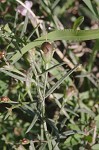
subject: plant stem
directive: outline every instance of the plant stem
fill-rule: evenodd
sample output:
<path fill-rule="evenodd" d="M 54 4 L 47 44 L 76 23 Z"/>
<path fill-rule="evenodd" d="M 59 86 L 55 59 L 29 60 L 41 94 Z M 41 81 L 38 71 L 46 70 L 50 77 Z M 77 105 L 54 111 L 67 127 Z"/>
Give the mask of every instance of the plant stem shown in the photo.
<path fill-rule="evenodd" d="M 44 118 L 45 118 L 45 95 L 47 82 L 47 77 L 48 73 L 46 71 L 45 76 L 44 89 L 42 99 L 42 112 L 41 117 Z M 44 124 L 46 124 L 45 120 L 42 125 L 41 123 L 41 140 L 44 140 L 44 130 L 45 128 L 43 127 L 47 126 Z M 48 67 L 48 64 L 45 64 L 45 71 Z M 46 132 L 46 131 L 45 130 L 45 132 Z"/>
<path fill-rule="evenodd" d="M 42 108 L 42 117 L 44 118 L 43 122 L 43 126 L 45 135 L 48 142 L 48 146 L 49 150 L 51 150 L 52 149 L 51 142 L 49 138 L 49 134 L 47 129 L 47 125 L 45 119 L 45 101 L 46 89 L 47 83 L 48 71 L 47 73 L 46 71 L 45 76 L 44 88 L 43 95 Z M 48 63 L 46 63 L 45 66 L 45 70 L 49 69 L 48 68 Z"/>
<path fill-rule="evenodd" d="M 45 77 L 44 88 L 43 95 L 42 108 L 42 112 L 44 118 L 45 112 L 45 96 L 46 92 L 47 80 L 48 72 L 45 73 Z M 48 68 L 48 62 L 45 67 L 45 70 L 49 69 Z"/>

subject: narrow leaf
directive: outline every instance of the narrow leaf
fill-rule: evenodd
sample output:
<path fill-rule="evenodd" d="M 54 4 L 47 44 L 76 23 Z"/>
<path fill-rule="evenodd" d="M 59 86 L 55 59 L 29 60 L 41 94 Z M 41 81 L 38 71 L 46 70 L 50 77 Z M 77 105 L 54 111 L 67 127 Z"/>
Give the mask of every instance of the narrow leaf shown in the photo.
<path fill-rule="evenodd" d="M 95 6 L 93 5 L 91 0 L 83 0 L 83 1 L 91 11 L 94 15 L 95 16 L 96 16 L 98 20 L 99 16 L 99 15 L 97 10 Z"/>
<path fill-rule="evenodd" d="M 51 32 L 46 35 L 39 38 L 23 47 L 21 50 L 21 52 L 17 51 L 17 53 L 13 56 L 12 56 L 10 60 L 12 61 L 12 65 L 13 64 L 19 60 L 25 53 L 34 47 L 41 45 L 45 40 L 46 42 L 46 38 L 47 36 L 47 41 L 51 41 L 62 40 L 79 41 L 90 40 L 95 39 L 99 39 L 99 29 L 91 30 L 77 30 L 76 33 L 74 29 L 66 29 L 64 30 L 58 30 Z"/>
<path fill-rule="evenodd" d="M 26 132 L 27 133 L 32 129 L 36 122 L 38 118 L 37 114 L 36 114 L 33 119 L 31 125 L 29 127 Z"/>
<path fill-rule="evenodd" d="M 39 74 L 39 76 L 40 76 L 46 73 L 55 68 L 63 65 L 67 63 L 65 62 L 61 63 L 60 63 L 56 65 L 55 65 L 52 67 L 44 71 L 44 72 Z"/>
<path fill-rule="evenodd" d="M 77 69 L 80 65 L 79 64 L 77 65 L 67 73 L 58 81 L 56 83 L 50 90 L 46 93 L 45 98 L 47 97 L 59 86 L 65 79 L 66 78 Z"/>
<path fill-rule="evenodd" d="M 2 68 L 1 67 L 0 72 L 2 72 L 12 77 L 21 81 L 25 81 L 25 78 L 14 74 L 8 71 L 7 71 Z"/>
<path fill-rule="evenodd" d="M 77 19 L 74 23 L 73 28 L 75 30 L 81 25 L 84 20 L 84 18 L 85 17 L 81 16 L 78 18 Z"/>

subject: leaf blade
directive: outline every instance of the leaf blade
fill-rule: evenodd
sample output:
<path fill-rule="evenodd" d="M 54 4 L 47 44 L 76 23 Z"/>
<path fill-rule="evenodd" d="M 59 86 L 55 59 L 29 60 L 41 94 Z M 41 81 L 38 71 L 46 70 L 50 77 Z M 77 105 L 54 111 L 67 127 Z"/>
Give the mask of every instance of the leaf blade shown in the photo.
<path fill-rule="evenodd" d="M 63 82 L 65 78 L 69 76 L 73 71 L 74 73 L 74 69 L 75 70 L 81 65 L 77 64 L 76 66 L 67 73 L 62 77 L 61 78 L 59 81 L 58 80 L 54 86 L 53 84 L 53 87 L 46 93 L 45 98 L 47 98 L 59 85 Z"/>
<path fill-rule="evenodd" d="M 73 41 L 81 41 L 88 40 L 99 39 L 99 29 L 89 30 L 76 30 L 76 33 L 74 29 L 67 29 L 63 30 L 59 30 L 53 31 L 49 33 L 46 35 L 42 36 L 38 38 L 34 41 L 29 43 L 22 48 L 20 53 L 18 50 L 17 53 L 12 56 L 10 60 L 11 62 L 12 60 L 12 64 L 13 64 L 19 60 L 25 53 L 34 47 L 41 45 L 45 40 L 46 42 L 46 38 L 47 36 L 47 41 L 51 42 L 52 41 L 60 40 Z"/>

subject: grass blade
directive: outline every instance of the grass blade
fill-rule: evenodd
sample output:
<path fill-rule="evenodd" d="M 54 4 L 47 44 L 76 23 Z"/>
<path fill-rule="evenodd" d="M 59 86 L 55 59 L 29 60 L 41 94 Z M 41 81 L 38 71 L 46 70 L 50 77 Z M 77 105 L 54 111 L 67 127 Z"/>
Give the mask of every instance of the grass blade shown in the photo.
<path fill-rule="evenodd" d="M 31 125 L 29 127 L 26 132 L 27 133 L 32 129 L 36 122 L 38 118 L 37 114 L 36 114 L 33 119 Z"/>
<path fill-rule="evenodd" d="M 83 0 L 83 1 L 91 11 L 94 15 L 95 16 L 96 16 L 98 20 L 99 16 L 99 15 L 97 10 L 95 6 L 93 5 L 91 0 Z"/>
<path fill-rule="evenodd" d="M 74 30 L 78 30 L 76 29 L 81 25 L 84 20 L 84 18 L 85 17 L 81 16 L 78 18 L 77 19 L 74 23 L 73 28 Z"/>
<path fill-rule="evenodd" d="M 48 42 L 52 41 L 61 40 L 79 41 L 90 40 L 95 39 L 99 39 L 99 29 L 89 30 L 76 30 L 76 33 L 74 29 L 66 29 L 64 30 L 58 30 L 51 32 L 46 35 L 39 38 L 32 42 L 31 42 L 25 46 L 21 49 L 21 52 L 17 51 L 17 53 L 13 56 L 11 57 L 10 61 L 12 61 L 12 65 L 13 64 L 19 60 L 25 53 L 34 47 L 41 45 L 42 43 L 46 41 L 46 36 L 47 38 L 47 40 Z"/>
<path fill-rule="evenodd" d="M 46 73 L 55 68 L 63 65 L 67 63 L 65 62 L 57 64 L 50 68 L 46 70 L 42 73 L 39 74 L 39 76 L 40 76 Z"/>
<path fill-rule="evenodd" d="M 76 66 L 67 73 L 58 81 L 56 83 L 50 90 L 46 93 L 45 98 L 47 97 L 59 86 L 65 79 L 66 78 L 73 72 L 81 65 L 77 64 Z"/>
<path fill-rule="evenodd" d="M 25 81 L 26 79 L 25 78 L 14 74 L 10 72 L 3 69 L 0 69 L 0 72 L 2 72 L 12 77 L 21 81 Z"/>

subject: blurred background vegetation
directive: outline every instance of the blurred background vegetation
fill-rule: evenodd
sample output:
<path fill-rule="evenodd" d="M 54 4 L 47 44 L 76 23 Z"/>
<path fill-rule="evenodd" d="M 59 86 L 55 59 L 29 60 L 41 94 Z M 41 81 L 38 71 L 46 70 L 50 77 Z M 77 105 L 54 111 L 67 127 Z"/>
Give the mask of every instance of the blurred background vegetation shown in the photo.
<path fill-rule="evenodd" d="M 78 42 L 76 41 L 54 41 L 51 43 L 55 50 L 53 57 L 47 66 L 42 55 L 41 45 L 29 50 L 28 52 L 21 56 L 19 60 L 12 61 L 16 53 L 18 52 L 22 55 L 21 49 L 26 45 L 41 36 L 46 34 L 46 41 L 47 39 L 47 33 L 56 30 L 72 29 L 77 19 L 80 17 L 84 18 L 81 25 L 77 26 L 77 30 L 82 30 L 99 29 L 99 0 L 40 0 L 27 1 L 13 0 L 0 0 L 0 149 L 3 150 L 51 150 L 99 150 L 99 40 L 91 40 Z M 60 80 L 68 71 L 72 71 L 76 64 L 82 64 L 81 68 L 74 72 L 70 76 L 63 79 L 61 84 Z M 48 95 L 48 90 L 55 86 L 55 88 Z M 60 81 L 59 86 L 57 86 L 58 81 Z M 26 12 L 28 8 L 30 12 Z M 44 56 L 48 59 L 48 55 Z"/>

